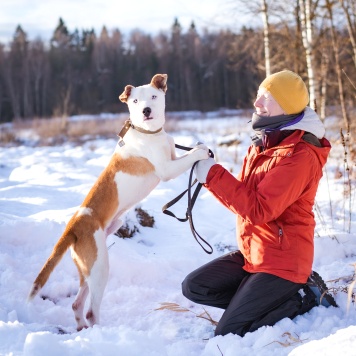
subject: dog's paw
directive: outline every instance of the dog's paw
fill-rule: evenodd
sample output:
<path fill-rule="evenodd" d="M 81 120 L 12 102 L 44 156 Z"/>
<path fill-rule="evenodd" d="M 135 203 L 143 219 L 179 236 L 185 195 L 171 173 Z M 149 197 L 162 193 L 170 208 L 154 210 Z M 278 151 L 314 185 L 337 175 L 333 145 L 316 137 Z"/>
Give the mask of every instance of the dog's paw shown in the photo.
<path fill-rule="evenodd" d="M 199 160 L 208 159 L 209 157 L 209 151 L 208 147 L 203 144 L 200 145 L 195 147 L 190 153 L 194 155 L 198 161 Z"/>
<path fill-rule="evenodd" d="M 195 146 L 195 148 L 198 148 L 203 149 L 208 152 L 209 152 L 209 148 L 203 143 L 199 142 L 197 142 Z"/>

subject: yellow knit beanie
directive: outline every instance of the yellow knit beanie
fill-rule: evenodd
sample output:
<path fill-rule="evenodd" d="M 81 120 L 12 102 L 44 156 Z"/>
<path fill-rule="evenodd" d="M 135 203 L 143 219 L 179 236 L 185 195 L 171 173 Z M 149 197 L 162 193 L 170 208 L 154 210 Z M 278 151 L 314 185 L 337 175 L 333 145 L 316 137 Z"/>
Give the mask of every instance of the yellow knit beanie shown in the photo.
<path fill-rule="evenodd" d="M 308 91 L 304 82 L 301 77 L 297 74 L 288 70 L 284 70 L 273 74 L 269 76 L 261 83 L 260 88 L 262 87 L 271 93 L 273 97 L 278 103 L 286 114 L 295 114 L 299 113 L 303 111 L 307 105 L 309 101 L 309 96 Z"/>

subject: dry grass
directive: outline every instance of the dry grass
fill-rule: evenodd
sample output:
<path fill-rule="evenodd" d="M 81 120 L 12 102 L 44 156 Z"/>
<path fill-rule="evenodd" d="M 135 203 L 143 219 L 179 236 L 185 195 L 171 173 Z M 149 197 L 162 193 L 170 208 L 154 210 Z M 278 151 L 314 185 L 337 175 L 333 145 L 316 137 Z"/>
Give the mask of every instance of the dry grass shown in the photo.
<path fill-rule="evenodd" d="M 54 118 L 46 119 L 18 120 L 14 121 L 11 125 L 7 124 L 0 126 L 0 145 L 17 145 L 27 142 L 31 144 L 40 146 L 45 145 L 55 145 L 66 141 L 75 142 L 81 142 L 91 137 L 115 137 L 120 130 L 124 122 L 128 116 L 127 114 L 117 114 L 117 116 L 110 117 L 90 116 L 75 120 L 69 120 L 69 118 Z"/>
<path fill-rule="evenodd" d="M 284 347 L 288 347 L 295 344 L 301 343 L 306 340 L 309 340 L 307 339 L 300 339 L 300 338 L 296 333 L 294 337 L 291 333 L 288 332 L 286 332 L 282 334 L 282 337 L 286 339 L 283 341 L 274 341 L 264 346 L 267 346 L 273 343 L 277 343 Z"/>
<path fill-rule="evenodd" d="M 332 286 L 328 287 L 328 292 L 333 294 L 333 296 L 336 296 L 339 291 L 348 295 L 347 304 L 347 313 L 349 309 L 351 304 L 355 304 L 356 302 L 356 296 L 354 290 L 354 289 L 356 282 L 356 276 L 354 272 L 352 275 L 342 276 L 339 277 L 335 279 L 326 281 L 326 285 L 327 284 Z M 351 265 L 355 268 L 355 272 L 356 272 L 356 263 L 355 263 Z"/>
<path fill-rule="evenodd" d="M 106 115 L 92 115 L 68 118 L 69 117 L 55 118 L 35 118 L 31 120 L 16 120 L 12 123 L 0 125 L 0 146 L 5 146 L 27 144 L 38 146 L 51 145 L 56 145 L 67 141 L 80 143 L 92 138 L 102 137 L 109 138 L 115 138 L 126 120 L 129 118 L 129 112 Z M 194 112 L 190 116 L 185 113 L 176 112 L 172 113 L 166 112 L 166 118 L 165 129 L 168 133 L 180 130 L 179 123 L 186 121 L 187 117 L 190 119 L 203 119 L 208 117 L 208 113 Z M 227 116 L 234 115 L 222 110 L 219 114 Z"/>
<path fill-rule="evenodd" d="M 160 303 L 160 307 L 153 310 L 155 311 L 168 310 L 175 312 L 188 312 L 193 313 L 196 317 L 204 319 L 210 322 L 212 325 L 217 326 L 218 322 L 213 319 L 212 318 L 210 314 L 203 307 L 204 312 L 198 314 L 191 310 L 187 308 L 183 307 L 176 303 L 164 302 Z"/>
<path fill-rule="evenodd" d="M 129 116 L 128 112 L 106 115 L 91 115 L 78 117 L 78 119 L 65 117 L 57 118 L 34 118 L 31 120 L 16 120 L 10 124 L 4 124 L 0 125 L 0 146 L 17 145 L 27 143 L 34 145 L 53 145 L 60 144 L 66 141 L 81 143 L 89 138 L 102 137 L 114 138 L 120 130 L 124 122 Z M 180 122 L 186 129 L 186 120 L 203 119 L 210 118 L 212 113 L 205 113 L 197 111 L 192 111 L 191 114 L 186 112 L 166 112 L 166 121 L 165 128 L 167 132 L 174 132 L 180 129 Z M 356 109 L 349 111 L 351 124 L 350 131 L 350 147 L 355 147 L 356 117 Z M 222 110 L 215 113 L 214 117 L 236 117 L 236 111 Z M 340 116 L 340 109 L 337 107 L 330 107 L 327 111 L 328 116 Z M 243 117 L 250 117 L 252 112 L 249 110 L 241 111 L 238 114 Z M 352 162 L 356 154 L 356 149 L 351 149 L 350 152 Z M 342 123 L 341 118 L 340 121 L 335 123 L 335 128 L 338 132 Z M 208 125 L 203 129 L 210 131 L 217 128 Z M 232 132 L 235 132 L 235 128 L 231 127 Z"/>

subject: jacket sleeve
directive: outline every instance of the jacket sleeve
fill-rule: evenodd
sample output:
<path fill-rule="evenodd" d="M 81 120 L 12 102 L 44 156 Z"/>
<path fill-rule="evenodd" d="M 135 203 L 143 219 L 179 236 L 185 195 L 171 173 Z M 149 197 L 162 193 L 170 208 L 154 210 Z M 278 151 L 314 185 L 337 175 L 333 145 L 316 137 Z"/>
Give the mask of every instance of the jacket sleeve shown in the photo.
<path fill-rule="evenodd" d="M 276 219 L 307 190 L 308 186 L 315 180 L 319 181 L 321 174 L 321 166 L 315 154 L 306 149 L 296 149 L 291 157 L 286 157 L 280 161 L 277 165 L 265 174 L 264 178 L 260 181 L 255 190 L 248 189 L 242 181 L 237 179 L 221 166 L 217 164 L 210 169 L 205 186 L 218 200 L 234 213 L 251 222 L 251 223 L 259 225 Z M 314 199 L 315 194 L 311 194 L 311 199 Z"/>

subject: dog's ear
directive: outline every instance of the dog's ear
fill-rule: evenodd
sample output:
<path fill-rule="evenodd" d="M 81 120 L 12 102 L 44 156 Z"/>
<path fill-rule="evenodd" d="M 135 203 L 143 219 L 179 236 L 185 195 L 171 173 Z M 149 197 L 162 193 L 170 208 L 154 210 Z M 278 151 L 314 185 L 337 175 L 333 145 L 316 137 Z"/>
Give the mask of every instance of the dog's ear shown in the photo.
<path fill-rule="evenodd" d="M 167 90 L 167 81 L 168 75 L 166 74 L 156 74 L 152 79 L 150 84 L 158 89 L 162 89 L 165 93 Z"/>
<path fill-rule="evenodd" d="M 127 85 L 127 87 L 126 85 L 124 91 L 119 97 L 119 98 L 122 102 L 126 103 L 131 93 L 131 90 L 135 87 L 131 85 Z"/>

